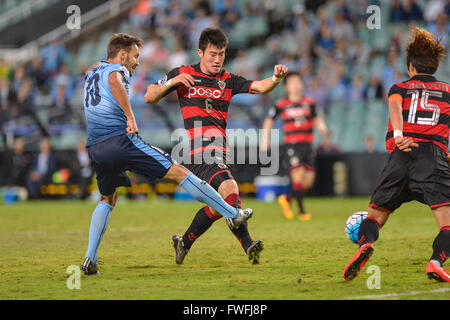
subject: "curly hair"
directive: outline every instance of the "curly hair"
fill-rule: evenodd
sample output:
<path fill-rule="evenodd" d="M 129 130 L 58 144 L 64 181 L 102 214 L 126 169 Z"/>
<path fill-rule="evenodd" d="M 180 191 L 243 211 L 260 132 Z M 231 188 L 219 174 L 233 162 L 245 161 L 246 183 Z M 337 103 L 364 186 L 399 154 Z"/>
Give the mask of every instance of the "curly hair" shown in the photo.
<path fill-rule="evenodd" d="M 411 35 L 406 48 L 406 62 L 408 70 L 411 63 L 418 73 L 434 74 L 438 68 L 440 63 L 446 55 L 446 50 L 444 46 L 441 42 L 442 38 L 434 37 L 431 33 L 424 29 L 419 28 L 415 28 Z"/>

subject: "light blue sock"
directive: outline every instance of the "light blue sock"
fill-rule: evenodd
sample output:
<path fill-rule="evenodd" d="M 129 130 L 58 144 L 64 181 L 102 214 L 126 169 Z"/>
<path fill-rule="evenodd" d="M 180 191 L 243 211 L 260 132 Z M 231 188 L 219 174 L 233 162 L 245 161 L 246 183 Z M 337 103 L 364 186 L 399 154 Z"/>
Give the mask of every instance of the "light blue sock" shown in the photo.
<path fill-rule="evenodd" d="M 213 208 L 220 213 L 223 217 L 228 218 L 233 218 L 237 217 L 238 209 L 229 205 L 209 184 L 195 176 L 191 171 L 183 180 L 180 184 L 187 192 L 197 200 L 204 203 Z"/>
<path fill-rule="evenodd" d="M 86 257 L 89 257 L 93 263 L 97 263 L 97 250 L 101 241 L 105 231 L 108 225 L 110 214 L 114 207 L 102 201 L 101 200 L 93 212 L 92 216 L 89 234 L 89 242 Z"/>

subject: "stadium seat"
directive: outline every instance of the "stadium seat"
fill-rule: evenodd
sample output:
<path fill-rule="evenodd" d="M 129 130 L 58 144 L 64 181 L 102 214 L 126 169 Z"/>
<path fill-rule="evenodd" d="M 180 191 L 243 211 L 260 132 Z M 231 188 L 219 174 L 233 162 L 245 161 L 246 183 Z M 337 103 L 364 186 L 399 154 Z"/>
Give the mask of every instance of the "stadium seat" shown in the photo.
<path fill-rule="evenodd" d="M 121 22 L 119 26 L 118 31 L 120 33 L 129 33 L 130 26 L 128 21 L 126 20 L 122 22 Z"/>
<path fill-rule="evenodd" d="M 370 66 L 370 74 L 380 74 L 380 73 L 383 69 L 385 65 L 386 67 L 387 62 L 386 58 L 384 54 L 380 54 L 371 59 Z"/>
<path fill-rule="evenodd" d="M 379 30 L 371 30 L 372 46 L 373 49 L 377 50 L 384 51 L 388 48 L 391 36 L 391 32 L 390 32 L 389 28 L 383 28 Z"/>
<path fill-rule="evenodd" d="M 260 37 L 266 35 L 268 32 L 268 25 L 267 20 L 260 16 L 259 16 L 251 18 L 248 22 L 248 28 L 249 36 L 252 37 Z"/>
<path fill-rule="evenodd" d="M 368 110 L 365 121 L 366 125 L 363 133 L 364 137 L 371 136 L 373 137 L 377 148 L 381 151 L 383 149 L 384 141 L 387 128 L 388 114 L 388 110 L 386 104 L 384 100 L 380 99 L 368 103 Z"/>
<path fill-rule="evenodd" d="M 267 57 L 267 55 L 265 49 L 262 47 L 257 47 L 248 51 L 248 58 L 257 68 L 261 67 L 264 63 Z"/>
<path fill-rule="evenodd" d="M 77 131 L 66 131 L 64 134 L 56 136 L 52 136 L 52 147 L 55 149 L 76 149 L 77 144 L 80 139 L 86 139 L 87 135 L 83 132 Z"/>
<path fill-rule="evenodd" d="M 366 112 L 364 103 L 358 102 L 351 102 L 347 107 L 347 115 L 345 118 L 345 126 L 343 130 L 342 140 L 338 140 L 341 142 L 340 147 L 342 151 L 349 152 L 354 152 L 360 150 L 363 143 L 363 137 L 362 133 L 363 129 L 363 125 Z"/>
<path fill-rule="evenodd" d="M 235 47 L 243 47 L 247 46 L 249 34 L 248 29 L 248 24 L 245 20 L 240 20 L 231 29 L 229 34 L 230 44 Z"/>

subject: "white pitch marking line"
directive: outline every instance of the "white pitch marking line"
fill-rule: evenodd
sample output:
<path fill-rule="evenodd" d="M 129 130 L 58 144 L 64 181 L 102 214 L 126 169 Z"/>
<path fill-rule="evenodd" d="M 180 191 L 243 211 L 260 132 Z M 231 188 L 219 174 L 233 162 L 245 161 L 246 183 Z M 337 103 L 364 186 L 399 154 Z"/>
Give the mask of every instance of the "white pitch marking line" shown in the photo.
<path fill-rule="evenodd" d="M 422 294 L 431 293 L 439 293 L 450 292 L 450 288 L 438 288 L 440 289 L 436 289 L 427 291 L 415 291 L 400 293 L 378 294 L 380 295 L 367 295 L 363 296 L 347 297 L 346 299 L 350 300 L 369 299 L 380 299 L 391 298 L 401 296 L 405 296 Z"/>

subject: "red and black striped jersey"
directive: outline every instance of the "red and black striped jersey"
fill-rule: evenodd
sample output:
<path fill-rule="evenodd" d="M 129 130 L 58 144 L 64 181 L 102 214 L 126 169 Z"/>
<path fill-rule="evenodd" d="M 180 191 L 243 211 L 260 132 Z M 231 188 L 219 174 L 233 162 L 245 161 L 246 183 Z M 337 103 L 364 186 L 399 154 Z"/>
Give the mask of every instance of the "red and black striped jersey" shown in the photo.
<path fill-rule="evenodd" d="M 317 115 L 315 102 L 310 98 L 304 97 L 297 101 L 292 101 L 286 98 L 279 101 L 269 111 L 268 116 L 274 119 L 280 115 L 283 121 L 284 139 L 285 144 L 307 143 L 311 144 L 314 140 L 314 119 Z"/>
<path fill-rule="evenodd" d="M 226 159 L 226 154 L 229 150 L 226 143 L 226 131 L 228 110 L 231 99 L 235 94 L 244 93 L 251 93 L 251 87 L 252 81 L 236 75 L 229 73 L 222 69 L 217 75 L 209 75 L 202 72 L 200 68 L 200 63 L 195 65 L 178 67 L 172 70 L 157 83 L 160 84 L 167 81 L 181 73 L 186 73 L 192 75 L 196 85 L 190 88 L 183 85 L 172 87 L 169 92 L 176 90 L 178 97 L 185 128 L 187 131 L 190 142 L 191 153 L 192 159 L 200 157 L 205 150 L 213 150 L 211 153 Z"/>
<path fill-rule="evenodd" d="M 388 96 L 398 94 L 402 96 L 403 122 L 403 135 L 410 137 L 417 142 L 430 142 L 435 144 L 448 153 L 449 132 L 450 118 L 450 108 L 449 104 L 450 98 L 450 85 L 437 79 L 430 75 L 417 75 L 408 80 L 394 85 L 390 89 Z M 389 153 L 395 150 L 396 146 L 393 136 L 393 131 L 390 120 L 386 137 L 386 148 Z"/>

